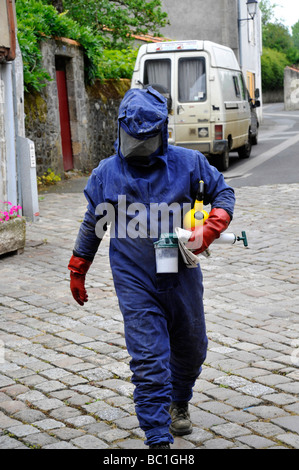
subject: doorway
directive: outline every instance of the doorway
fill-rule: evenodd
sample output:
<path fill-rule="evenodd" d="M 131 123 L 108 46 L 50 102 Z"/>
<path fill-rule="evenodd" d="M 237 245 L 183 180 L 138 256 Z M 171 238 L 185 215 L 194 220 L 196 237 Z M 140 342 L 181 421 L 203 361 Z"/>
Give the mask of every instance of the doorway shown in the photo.
<path fill-rule="evenodd" d="M 71 135 L 70 120 L 68 98 L 67 86 L 66 63 L 66 59 L 62 57 L 56 56 L 55 60 L 56 76 L 57 90 L 58 94 L 59 110 L 60 121 L 61 137 L 62 150 L 63 158 L 63 166 L 65 172 L 74 168 L 73 163 L 73 159 L 72 142 Z"/>
<path fill-rule="evenodd" d="M 255 98 L 255 74 L 251 72 L 247 71 L 247 88 L 249 92 L 250 97 L 254 100 Z"/>

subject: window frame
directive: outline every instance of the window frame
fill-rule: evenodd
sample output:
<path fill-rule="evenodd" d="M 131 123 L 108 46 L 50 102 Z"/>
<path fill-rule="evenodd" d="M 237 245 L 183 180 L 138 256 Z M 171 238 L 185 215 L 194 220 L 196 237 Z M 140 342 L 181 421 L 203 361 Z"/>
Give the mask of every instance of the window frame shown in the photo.
<path fill-rule="evenodd" d="M 207 83 L 206 62 L 206 58 L 203 56 L 189 56 L 185 57 L 179 57 L 177 65 L 178 69 L 178 87 L 177 92 L 178 102 L 181 103 L 202 103 L 207 101 Z M 180 80 L 180 63 L 185 62 L 190 60 L 195 61 L 199 61 L 203 63 L 203 75 L 205 75 L 204 84 L 205 85 L 204 96 L 202 99 L 194 100 L 182 101 L 181 99 L 179 86 Z"/>

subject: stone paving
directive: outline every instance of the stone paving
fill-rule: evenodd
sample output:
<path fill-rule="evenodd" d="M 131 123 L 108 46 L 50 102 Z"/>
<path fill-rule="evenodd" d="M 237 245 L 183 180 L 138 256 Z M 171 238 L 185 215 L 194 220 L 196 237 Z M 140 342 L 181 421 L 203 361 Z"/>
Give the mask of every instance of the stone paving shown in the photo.
<path fill-rule="evenodd" d="M 24 254 L 0 257 L 0 449 L 43 448 L 48 449 L 145 449 L 143 432 L 139 429 L 132 398 L 133 386 L 130 381 L 129 356 L 125 347 L 122 319 L 115 294 L 108 259 L 109 238 L 105 238 L 87 277 L 89 302 L 82 308 L 73 300 L 69 288 L 69 274 L 67 266 L 86 204 L 82 192 L 42 192 L 40 203 L 41 218 L 36 224 L 27 223 L 27 241 Z M 175 440 L 172 449 L 299 449 L 299 406 L 298 401 L 299 381 L 299 298 L 298 294 L 299 262 L 297 202 L 299 198 L 299 184 L 236 188 L 237 201 L 235 217 L 229 229 L 238 235 L 246 229 L 249 245 L 247 249 L 240 243 L 230 246 L 219 245 L 211 247 L 212 257 L 201 262 L 204 277 L 206 316 L 209 341 L 209 351 L 201 377 L 197 380 L 191 405 L 191 414 L 194 427 L 192 434 Z"/>

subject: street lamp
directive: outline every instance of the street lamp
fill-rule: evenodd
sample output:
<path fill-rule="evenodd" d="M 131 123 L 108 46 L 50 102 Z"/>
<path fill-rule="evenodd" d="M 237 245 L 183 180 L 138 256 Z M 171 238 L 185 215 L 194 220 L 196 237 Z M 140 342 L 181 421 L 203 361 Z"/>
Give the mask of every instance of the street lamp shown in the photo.
<path fill-rule="evenodd" d="M 258 2 L 257 0 L 248 0 L 247 3 L 247 7 L 248 13 L 252 20 L 255 16 L 257 12 L 257 8 Z"/>
<path fill-rule="evenodd" d="M 257 0 L 248 0 L 246 4 L 247 6 L 247 11 L 250 18 L 243 19 L 239 19 L 239 21 L 247 21 L 254 20 L 254 18 L 257 12 L 257 8 L 258 2 Z"/>

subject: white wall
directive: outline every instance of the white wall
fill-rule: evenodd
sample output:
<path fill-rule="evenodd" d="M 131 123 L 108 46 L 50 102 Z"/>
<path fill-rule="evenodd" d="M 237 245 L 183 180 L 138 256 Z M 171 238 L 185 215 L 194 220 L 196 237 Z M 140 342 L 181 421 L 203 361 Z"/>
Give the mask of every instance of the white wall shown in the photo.
<path fill-rule="evenodd" d="M 24 114 L 23 77 L 23 69 L 22 60 L 19 48 L 17 48 L 17 56 L 16 61 L 0 64 L 0 201 L 4 201 L 8 200 L 14 204 L 19 202 L 18 174 L 17 161 L 16 135 L 25 136 Z"/>
<path fill-rule="evenodd" d="M 261 86 L 261 69 L 260 60 L 262 52 L 261 22 L 261 13 L 258 6 L 257 10 L 257 14 L 253 20 L 249 19 L 248 21 L 239 21 L 239 26 L 240 56 L 240 63 L 245 76 L 247 71 L 254 72 L 256 75 L 256 82 L 260 89 Z M 247 11 L 246 0 L 239 0 L 239 20 L 248 18 Z"/>
<path fill-rule="evenodd" d="M 261 12 L 258 6 L 257 13 L 253 20 L 248 16 L 247 9 L 247 0 L 238 0 L 239 4 L 239 32 L 240 54 L 240 65 L 246 81 L 247 79 L 247 72 L 254 73 L 255 77 L 255 88 L 260 89 L 260 100 L 262 105 L 262 88 L 261 65 L 262 43 L 262 35 Z M 258 108 L 258 113 L 260 120 L 262 117 L 262 108 Z"/>

